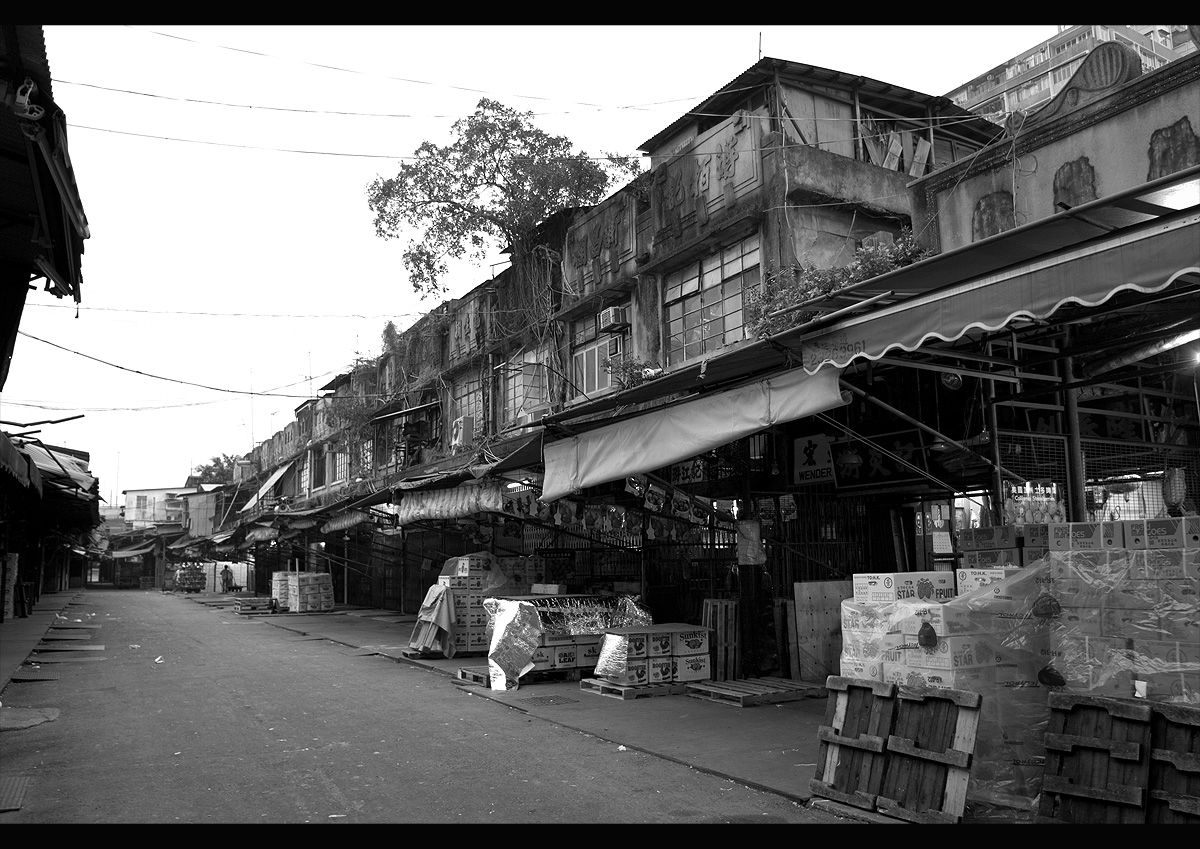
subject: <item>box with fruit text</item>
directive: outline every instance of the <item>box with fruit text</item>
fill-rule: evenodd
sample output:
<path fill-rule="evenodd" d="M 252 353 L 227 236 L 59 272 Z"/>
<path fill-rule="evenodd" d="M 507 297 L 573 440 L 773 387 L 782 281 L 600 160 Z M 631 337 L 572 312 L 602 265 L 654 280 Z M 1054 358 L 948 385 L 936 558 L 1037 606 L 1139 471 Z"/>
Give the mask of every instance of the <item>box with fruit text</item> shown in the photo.
<path fill-rule="evenodd" d="M 898 601 L 927 602 L 932 601 L 945 602 L 955 597 L 954 574 L 949 571 L 922 571 L 918 572 L 862 573 L 852 575 L 853 599 L 858 602 L 883 603 Z"/>

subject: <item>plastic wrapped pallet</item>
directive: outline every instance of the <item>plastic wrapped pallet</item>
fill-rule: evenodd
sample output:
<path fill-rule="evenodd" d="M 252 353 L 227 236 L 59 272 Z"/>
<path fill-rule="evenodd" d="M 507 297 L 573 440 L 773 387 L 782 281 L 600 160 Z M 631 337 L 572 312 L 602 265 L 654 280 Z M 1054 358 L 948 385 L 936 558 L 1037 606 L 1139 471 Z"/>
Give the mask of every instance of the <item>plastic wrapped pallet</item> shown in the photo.
<path fill-rule="evenodd" d="M 1031 817 L 1040 792 L 1045 733 L 1049 720 L 1048 693 L 1057 690 L 1110 697 L 1190 704 L 1200 703 L 1200 661 L 1196 648 L 1200 625 L 1200 555 L 1186 550 L 1139 551 L 1123 549 L 1051 551 L 1030 566 L 998 582 L 974 590 L 940 606 L 929 606 L 900 626 L 907 634 L 927 625 L 933 630 L 937 647 L 923 656 L 906 650 L 905 661 L 918 673 L 940 675 L 943 684 L 981 693 L 982 699 L 975 760 L 968 789 L 968 800 L 977 806 L 991 806 L 1017 819 Z"/>

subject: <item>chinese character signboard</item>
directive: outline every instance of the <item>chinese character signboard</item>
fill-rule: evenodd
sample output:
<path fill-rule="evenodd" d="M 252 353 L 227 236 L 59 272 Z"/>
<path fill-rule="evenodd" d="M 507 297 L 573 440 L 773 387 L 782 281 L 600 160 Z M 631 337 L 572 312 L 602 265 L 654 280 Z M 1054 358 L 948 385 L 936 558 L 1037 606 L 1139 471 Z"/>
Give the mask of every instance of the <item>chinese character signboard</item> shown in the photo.
<path fill-rule="evenodd" d="M 833 478 L 837 488 L 876 487 L 921 480 L 927 467 L 919 430 L 911 430 L 879 435 L 872 435 L 869 442 L 853 439 L 832 441 Z"/>
<path fill-rule="evenodd" d="M 794 443 L 794 474 L 793 483 L 798 486 L 833 482 L 833 459 L 831 451 L 832 440 L 822 433 L 798 438 Z"/>

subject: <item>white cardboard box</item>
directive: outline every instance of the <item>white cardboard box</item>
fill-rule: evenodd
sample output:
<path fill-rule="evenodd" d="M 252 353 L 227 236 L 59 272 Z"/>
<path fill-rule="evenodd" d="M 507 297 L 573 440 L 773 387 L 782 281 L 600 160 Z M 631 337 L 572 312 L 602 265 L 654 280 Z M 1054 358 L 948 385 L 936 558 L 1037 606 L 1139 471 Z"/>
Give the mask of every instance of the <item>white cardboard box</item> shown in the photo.
<path fill-rule="evenodd" d="M 860 573 L 852 575 L 853 599 L 859 602 L 876 602 L 911 601 L 915 602 L 938 601 L 945 602 L 955 597 L 954 572 L 932 571 L 920 572 Z"/>

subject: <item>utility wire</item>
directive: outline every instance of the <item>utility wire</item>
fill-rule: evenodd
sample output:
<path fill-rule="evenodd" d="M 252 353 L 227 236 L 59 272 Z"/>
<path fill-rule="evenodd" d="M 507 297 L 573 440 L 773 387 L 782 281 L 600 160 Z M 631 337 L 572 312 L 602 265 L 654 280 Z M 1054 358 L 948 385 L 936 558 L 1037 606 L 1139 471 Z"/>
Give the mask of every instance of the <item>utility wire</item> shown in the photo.
<path fill-rule="evenodd" d="M 385 113 L 310 109 L 230 102 L 172 96 L 111 87 L 54 78 L 54 85 L 72 85 L 123 94 L 180 102 L 252 110 L 286 112 L 304 114 L 407 119 L 460 119 L 464 117 L 461 113 L 447 114 Z M 642 110 L 682 102 L 692 102 L 697 98 L 689 97 L 638 104 L 598 107 L 599 110 Z M 553 112 L 529 112 L 532 116 L 541 117 L 554 115 L 577 114 L 577 110 L 562 110 Z M 823 120 L 843 120 L 839 119 L 818 119 Z"/>
<path fill-rule="evenodd" d="M 162 37 L 214 48 L 272 59 L 285 60 L 317 68 L 362 76 L 369 76 L 412 84 L 448 88 L 478 94 L 491 95 L 496 93 L 486 90 L 388 75 L 362 71 L 287 57 L 283 57 L 263 52 L 217 44 L 151 30 L 144 30 L 128 25 L 124 25 L 129 29 Z M 514 94 L 508 94 L 507 96 L 533 100 L 548 101 L 557 99 L 541 96 Z M 585 106 L 600 107 L 600 104 L 575 101 L 564 101 Z"/>
<path fill-rule="evenodd" d="M 268 391 L 257 391 L 238 390 L 211 386 L 153 374 L 119 365 L 96 357 L 73 350 L 25 332 L 18 330 L 18 334 L 43 343 L 75 355 L 124 371 L 173 383 L 226 393 L 266 397 L 298 398 L 310 400 L 315 397 L 310 395 L 296 395 L 276 393 Z M 375 397 L 388 397 L 383 394 Z"/>
<path fill-rule="evenodd" d="M 352 319 L 375 320 L 382 319 L 391 320 L 413 318 L 418 320 L 427 313 L 379 314 L 375 315 L 353 314 L 274 314 L 171 310 L 156 310 L 132 308 L 102 307 L 87 307 L 82 305 L 46 303 L 27 303 L 26 308 L 33 307 L 100 312 L 136 313 L 140 314 L 221 317 L 306 319 Z"/>

